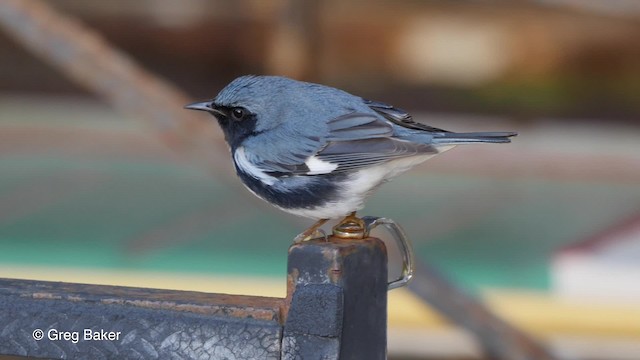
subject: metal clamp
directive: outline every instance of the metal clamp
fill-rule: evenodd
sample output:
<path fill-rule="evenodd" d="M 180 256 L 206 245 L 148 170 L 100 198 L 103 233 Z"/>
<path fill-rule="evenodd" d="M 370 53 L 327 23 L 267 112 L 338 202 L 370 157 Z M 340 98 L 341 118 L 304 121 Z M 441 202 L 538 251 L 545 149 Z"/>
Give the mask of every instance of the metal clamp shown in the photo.
<path fill-rule="evenodd" d="M 413 276 L 414 270 L 414 255 L 411 243 L 402 228 L 397 223 L 390 219 L 378 217 L 366 216 L 362 218 L 365 224 L 365 233 L 368 234 L 379 225 L 383 225 L 392 237 L 399 249 L 403 259 L 402 271 L 400 277 L 388 283 L 388 290 L 393 289 L 407 285 Z"/>

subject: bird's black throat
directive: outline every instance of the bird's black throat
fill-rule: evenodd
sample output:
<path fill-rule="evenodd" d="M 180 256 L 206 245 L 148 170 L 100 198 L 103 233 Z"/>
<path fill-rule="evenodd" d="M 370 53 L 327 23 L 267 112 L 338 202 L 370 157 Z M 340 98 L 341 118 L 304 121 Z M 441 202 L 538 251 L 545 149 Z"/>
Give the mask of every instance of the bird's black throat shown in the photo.
<path fill-rule="evenodd" d="M 229 116 L 216 116 L 219 124 L 223 131 L 226 140 L 232 150 L 235 151 L 246 138 L 258 134 L 255 130 L 257 121 L 255 114 L 251 114 L 241 121 L 232 120 Z"/>

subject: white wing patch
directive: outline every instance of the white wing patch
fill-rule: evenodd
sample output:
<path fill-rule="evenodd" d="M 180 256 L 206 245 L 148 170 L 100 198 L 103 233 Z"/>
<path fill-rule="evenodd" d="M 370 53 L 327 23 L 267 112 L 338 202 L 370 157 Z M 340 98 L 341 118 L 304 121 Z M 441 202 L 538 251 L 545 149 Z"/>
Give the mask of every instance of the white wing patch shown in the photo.
<path fill-rule="evenodd" d="M 312 175 L 325 174 L 333 172 L 339 166 L 336 164 L 322 160 L 315 156 L 308 157 L 305 162 L 305 165 L 309 168 L 309 172 L 307 172 L 307 175 Z"/>
<path fill-rule="evenodd" d="M 233 155 L 235 162 L 240 169 L 244 172 L 253 177 L 268 185 L 272 185 L 276 182 L 276 178 L 267 174 L 258 167 L 249 161 L 247 158 L 243 147 L 239 147 Z"/>

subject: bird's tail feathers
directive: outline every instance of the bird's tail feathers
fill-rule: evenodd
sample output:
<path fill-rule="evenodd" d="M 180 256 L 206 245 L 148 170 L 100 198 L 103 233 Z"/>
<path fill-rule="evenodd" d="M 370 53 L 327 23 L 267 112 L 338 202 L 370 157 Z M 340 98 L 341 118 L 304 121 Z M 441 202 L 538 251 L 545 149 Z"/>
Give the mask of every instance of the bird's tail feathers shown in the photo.
<path fill-rule="evenodd" d="M 510 143 L 513 136 L 517 136 L 517 132 L 484 132 L 462 133 L 447 132 L 437 134 L 433 139 L 434 144 L 457 144 L 480 143 Z"/>

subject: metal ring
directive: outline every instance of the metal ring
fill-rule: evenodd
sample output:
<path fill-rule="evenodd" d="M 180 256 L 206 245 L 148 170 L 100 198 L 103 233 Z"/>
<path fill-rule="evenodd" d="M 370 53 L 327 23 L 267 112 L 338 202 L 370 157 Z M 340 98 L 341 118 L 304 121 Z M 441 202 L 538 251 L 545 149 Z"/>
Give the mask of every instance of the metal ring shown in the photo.
<path fill-rule="evenodd" d="M 407 285 L 412 278 L 414 273 L 414 253 L 411 243 L 402 228 L 397 223 L 390 219 L 378 217 L 366 216 L 361 219 L 364 221 L 366 228 L 366 234 L 368 234 L 379 225 L 383 225 L 391 235 L 399 249 L 403 259 L 403 266 L 401 276 L 395 280 L 388 282 L 388 290 L 393 289 Z"/>

